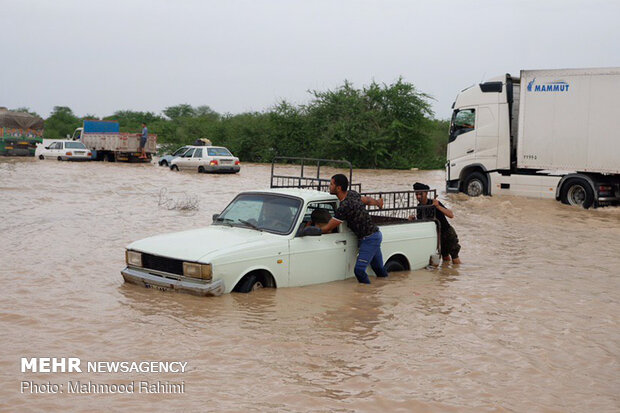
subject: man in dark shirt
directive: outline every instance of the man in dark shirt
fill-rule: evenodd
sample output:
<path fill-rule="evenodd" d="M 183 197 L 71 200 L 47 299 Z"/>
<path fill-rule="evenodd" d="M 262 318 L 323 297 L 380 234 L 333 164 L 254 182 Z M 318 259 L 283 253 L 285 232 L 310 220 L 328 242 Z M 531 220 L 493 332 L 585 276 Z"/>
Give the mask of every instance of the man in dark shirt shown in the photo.
<path fill-rule="evenodd" d="M 148 136 L 148 130 L 146 125 L 143 121 L 142 126 L 142 131 L 140 139 L 140 149 L 141 153 L 139 157 L 139 159 L 147 159 L 146 153 L 145 150 L 145 146 L 147 142 Z"/>
<path fill-rule="evenodd" d="M 382 235 L 378 227 L 373 223 L 369 214 L 366 210 L 365 205 L 374 205 L 383 208 L 383 199 L 378 200 L 368 197 L 362 197 L 357 191 L 348 190 L 348 180 L 345 175 L 337 174 L 332 177 L 330 184 L 330 193 L 337 196 L 340 201 L 340 205 L 336 211 L 334 217 L 322 229 L 322 233 L 329 233 L 344 221 L 347 221 L 347 226 L 357 235 L 359 242 L 359 252 L 354 271 L 356 277 L 359 283 L 371 284 L 365 268 L 370 264 L 377 277 L 387 277 L 388 275 L 384 268 L 381 250 Z"/>
<path fill-rule="evenodd" d="M 413 185 L 414 191 L 420 191 L 415 194 L 419 205 L 435 206 L 435 217 L 440 223 L 441 254 L 444 262 L 449 262 L 452 257 L 453 264 L 460 264 L 459 252 L 461 248 L 457 235 L 454 229 L 449 223 L 447 218 L 453 219 L 454 215 L 453 212 L 447 208 L 436 198 L 432 200 L 428 199 L 428 194 L 429 186 L 418 182 Z M 415 218 L 420 219 L 432 219 L 433 214 L 431 208 L 417 208 Z"/>

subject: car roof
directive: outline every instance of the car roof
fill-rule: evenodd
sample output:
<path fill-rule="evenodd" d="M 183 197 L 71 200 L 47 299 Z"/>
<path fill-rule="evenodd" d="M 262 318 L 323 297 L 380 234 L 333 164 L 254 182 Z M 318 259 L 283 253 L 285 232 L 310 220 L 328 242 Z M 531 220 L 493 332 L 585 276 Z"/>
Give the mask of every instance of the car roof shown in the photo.
<path fill-rule="evenodd" d="M 187 145 L 184 147 L 191 148 L 221 148 L 229 150 L 228 149 L 228 148 L 221 146 L 203 145 L 199 146 L 193 145 Z"/>
<path fill-rule="evenodd" d="M 269 189 L 261 190 L 245 191 L 242 193 L 261 193 L 279 195 L 283 195 L 292 196 L 304 199 L 304 201 L 308 202 L 323 201 L 336 201 L 339 199 L 334 195 L 332 195 L 326 192 L 308 189 L 292 188 L 271 188 Z"/>

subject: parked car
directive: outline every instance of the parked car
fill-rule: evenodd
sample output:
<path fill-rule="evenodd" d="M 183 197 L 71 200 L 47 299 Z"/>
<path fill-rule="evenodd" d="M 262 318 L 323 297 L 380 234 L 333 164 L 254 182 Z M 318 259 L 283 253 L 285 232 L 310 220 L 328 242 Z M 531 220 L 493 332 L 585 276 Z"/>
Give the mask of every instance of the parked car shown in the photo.
<path fill-rule="evenodd" d="M 91 160 L 92 152 L 81 142 L 69 140 L 55 140 L 51 141 L 46 140 L 45 143 L 37 144 L 37 147 L 35 151 L 35 156 L 42 160 L 45 159 L 70 160 Z"/>
<path fill-rule="evenodd" d="M 125 282 L 162 290 L 173 290 L 204 296 L 236 292 L 247 293 L 259 288 L 280 288 L 324 283 L 353 277 L 358 248 L 358 239 L 345 223 L 329 234 L 322 234 L 319 228 L 308 225 L 313 211 L 318 208 L 326 210 L 333 216 L 340 202 L 336 196 L 319 190 L 286 187 L 295 181 L 310 188 L 327 188 L 330 180 L 304 177 L 274 176 L 272 167 L 272 189 L 242 192 L 219 214 L 214 215 L 212 226 L 174 233 L 158 235 L 131 243 L 125 250 L 126 266 L 121 272 Z M 438 262 L 438 230 L 432 213 L 428 219 L 409 221 L 408 217 L 419 208 L 435 208 L 417 205 L 414 191 L 372 193 L 371 196 L 382 195 L 385 209 L 368 209 L 373 221 L 380 226 L 383 235 L 382 250 L 387 272 L 421 269 L 428 265 L 429 261 Z"/>
<path fill-rule="evenodd" d="M 189 146 L 187 151 L 180 156 L 172 160 L 170 164 L 170 169 L 174 171 L 187 169 L 192 170 L 196 170 L 201 173 L 206 172 L 223 172 L 236 173 L 240 171 L 240 162 L 238 158 L 232 155 L 230 151 L 225 147 L 209 146 Z"/>
<path fill-rule="evenodd" d="M 167 154 L 161 157 L 158 163 L 160 166 L 164 166 L 169 167 L 173 159 L 175 159 L 178 157 L 183 155 L 190 147 L 189 146 L 185 146 L 178 148 L 173 154 Z"/>

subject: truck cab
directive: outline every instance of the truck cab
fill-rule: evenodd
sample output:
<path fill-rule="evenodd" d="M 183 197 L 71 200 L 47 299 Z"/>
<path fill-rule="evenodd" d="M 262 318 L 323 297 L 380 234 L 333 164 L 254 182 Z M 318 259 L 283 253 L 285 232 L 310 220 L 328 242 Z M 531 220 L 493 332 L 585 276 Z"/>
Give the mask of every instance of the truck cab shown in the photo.
<path fill-rule="evenodd" d="M 511 109 L 509 102 L 514 100 L 515 90 L 518 95 L 519 84 L 508 75 L 494 78 L 484 83 L 467 88 L 458 95 L 454 103 L 450 127 L 446 169 L 447 177 L 447 189 L 451 192 L 464 191 L 471 196 L 490 195 L 490 183 L 487 175 L 488 171 L 511 170 Z"/>

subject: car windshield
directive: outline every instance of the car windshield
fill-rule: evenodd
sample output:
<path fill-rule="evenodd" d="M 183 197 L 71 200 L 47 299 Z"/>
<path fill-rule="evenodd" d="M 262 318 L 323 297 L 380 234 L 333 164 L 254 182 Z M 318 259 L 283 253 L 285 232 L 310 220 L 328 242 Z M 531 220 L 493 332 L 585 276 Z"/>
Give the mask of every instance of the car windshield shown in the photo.
<path fill-rule="evenodd" d="M 302 204 L 300 199 L 277 195 L 265 194 L 241 194 L 219 215 L 214 224 L 250 227 L 255 229 L 282 234 L 286 234 L 290 233 L 294 225 Z"/>
<path fill-rule="evenodd" d="M 65 144 L 65 148 L 70 149 L 86 149 L 86 148 L 83 143 L 79 142 L 66 142 Z"/>
<path fill-rule="evenodd" d="M 208 148 L 208 155 L 211 156 L 233 156 L 227 148 Z"/>
<path fill-rule="evenodd" d="M 178 149 L 173 153 L 173 156 L 180 156 L 184 154 L 188 149 L 187 147 L 182 147 Z"/>

